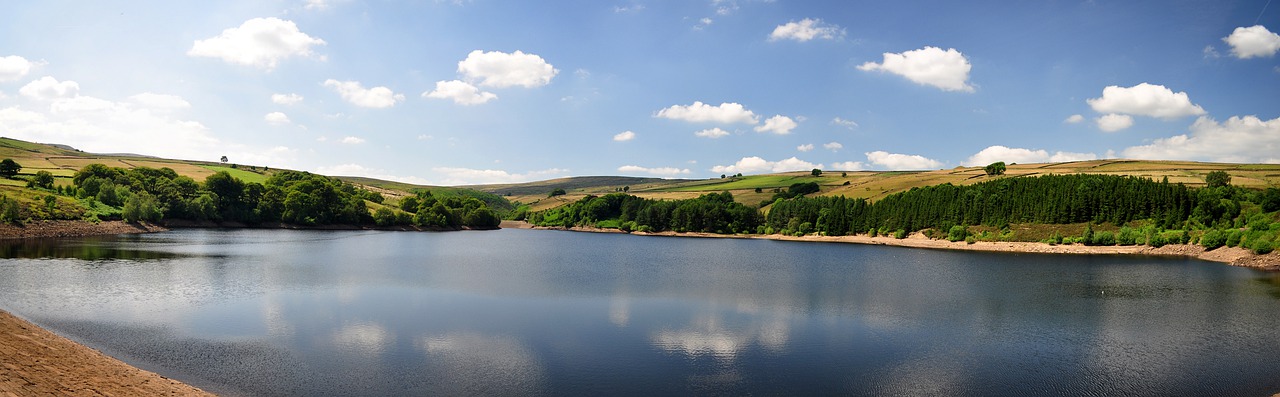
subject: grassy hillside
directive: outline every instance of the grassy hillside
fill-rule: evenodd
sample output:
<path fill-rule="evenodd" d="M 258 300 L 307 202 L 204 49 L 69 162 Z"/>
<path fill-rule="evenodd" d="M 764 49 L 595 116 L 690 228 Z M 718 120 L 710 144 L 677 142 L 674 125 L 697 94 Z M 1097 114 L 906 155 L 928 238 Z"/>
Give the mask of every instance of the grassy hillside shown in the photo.
<path fill-rule="evenodd" d="M 959 167 L 951 169 L 927 171 L 827 171 L 817 178 L 807 172 L 801 172 L 696 180 L 644 179 L 643 183 L 630 182 L 630 194 L 653 199 L 688 199 L 707 193 L 730 191 L 737 201 L 749 205 L 757 205 L 773 196 L 772 189 L 784 190 L 793 183 L 816 182 L 822 187 L 819 195 L 870 199 L 874 201 L 889 195 L 914 188 L 946 183 L 968 185 L 993 179 L 1055 174 L 1092 174 L 1141 176 L 1158 181 L 1167 177 L 1171 183 L 1183 183 L 1192 187 L 1203 186 L 1206 173 L 1223 170 L 1232 176 L 1232 185 L 1250 188 L 1280 187 L 1280 164 L 1237 164 L 1178 161 L 1114 160 L 1096 160 L 1061 163 L 1016 164 L 1008 166 L 1004 176 L 987 176 L 981 167 Z M 512 193 L 506 198 L 530 205 L 534 211 L 551 208 L 575 201 L 587 195 L 607 194 L 623 186 L 620 179 L 598 179 L 588 178 L 571 178 L 522 184 L 475 186 L 479 190 Z M 568 195 L 548 198 L 548 193 L 556 187 L 564 187 Z"/>

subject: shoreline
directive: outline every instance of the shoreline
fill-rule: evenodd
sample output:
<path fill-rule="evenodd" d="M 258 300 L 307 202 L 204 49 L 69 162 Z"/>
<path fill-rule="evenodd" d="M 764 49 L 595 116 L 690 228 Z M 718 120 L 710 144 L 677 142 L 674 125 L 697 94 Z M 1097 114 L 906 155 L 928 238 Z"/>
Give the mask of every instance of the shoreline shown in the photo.
<path fill-rule="evenodd" d="M 182 382 L 140 369 L 81 344 L 51 332 L 3 310 L 0 310 L 0 357 L 4 358 L 0 368 L 0 395 L 20 396 L 37 395 L 97 395 L 118 396 L 131 395 L 170 396 L 215 396 L 210 393 Z"/>
<path fill-rule="evenodd" d="M 620 230 L 591 227 L 547 227 L 537 226 L 521 221 L 503 221 L 502 227 L 539 230 L 559 230 L 580 232 L 629 234 L 641 236 L 729 238 L 808 242 L 840 243 L 967 251 L 1043 254 L 1092 255 L 1127 255 L 1176 257 L 1191 258 L 1266 271 L 1280 271 L 1280 250 L 1259 256 L 1242 247 L 1223 247 L 1207 252 L 1202 246 L 1186 244 L 1172 244 L 1157 248 L 1149 246 L 1088 246 L 1075 244 L 1063 245 L 1054 245 L 1037 242 L 988 242 L 980 241 L 970 244 L 963 241 L 954 242 L 930 239 L 918 231 L 903 239 L 884 236 L 871 237 L 863 235 L 847 236 L 827 236 L 809 235 L 803 236 L 722 234 L 694 232 L 679 233 L 670 231 L 653 233 L 635 232 L 628 233 Z"/>
<path fill-rule="evenodd" d="M 224 222 L 177 220 L 164 222 L 163 224 L 141 223 L 130 223 L 118 220 L 94 222 L 79 220 L 40 220 L 26 223 L 20 226 L 8 224 L 0 224 L 0 240 L 103 236 L 112 235 L 150 233 L 162 232 L 178 229 L 209 228 L 248 229 L 328 230 L 370 230 L 435 232 L 481 230 L 496 230 L 500 227 L 488 228 L 463 227 L 459 229 L 443 228 L 424 228 L 413 226 L 391 226 L 385 227 L 353 225 L 330 225 L 308 226 L 277 223 L 253 225 L 248 225 L 236 222 Z"/>

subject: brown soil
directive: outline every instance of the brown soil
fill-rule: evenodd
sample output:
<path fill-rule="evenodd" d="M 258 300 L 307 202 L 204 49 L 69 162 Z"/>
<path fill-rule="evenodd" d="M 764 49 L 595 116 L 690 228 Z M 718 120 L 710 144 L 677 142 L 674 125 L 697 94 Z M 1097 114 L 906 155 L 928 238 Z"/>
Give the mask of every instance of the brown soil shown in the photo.
<path fill-rule="evenodd" d="M 47 331 L 5 312 L 0 310 L 0 396 L 66 395 L 71 396 L 213 396 L 211 394 L 177 381 L 132 366 Z"/>
<path fill-rule="evenodd" d="M 917 232 L 902 240 L 885 236 L 871 237 L 863 235 L 855 236 L 824 236 L 810 235 L 804 236 L 762 235 L 726 235 L 707 233 L 683 233 L 669 232 L 645 233 L 633 232 L 638 235 L 726 238 L 744 238 L 792 241 L 834 242 L 939 249 L 1002 252 L 1062 254 L 1129 255 L 1145 255 L 1190 257 L 1229 264 L 1233 266 L 1248 267 L 1272 271 L 1280 271 L 1280 251 L 1264 255 L 1256 255 L 1245 249 L 1224 247 L 1209 251 L 1198 245 L 1168 245 L 1158 248 L 1147 246 L 1086 246 L 1077 244 L 1063 245 L 1054 245 L 1036 242 L 976 242 L 972 244 L 931 239 Z M 549 229 L 579 231 L 621 233 L 615 229 L 584 228 L 580 227 L 566 228 L 549 228 L 533 226 L 525 222 L 507 222 L 502 223 L 503 228 Z"/>
<path fill-rule="evenodd" d="M 34 221 L 25 223 L 21 225 L 0 224 L 0 239 L 68 237 L 156 232 L 169 230 L 160 226 L 148 224 L 132 224 L 121 221 L 103 221 L 98 223 L 76 220 L 56 220 L 52 221 Z"/>

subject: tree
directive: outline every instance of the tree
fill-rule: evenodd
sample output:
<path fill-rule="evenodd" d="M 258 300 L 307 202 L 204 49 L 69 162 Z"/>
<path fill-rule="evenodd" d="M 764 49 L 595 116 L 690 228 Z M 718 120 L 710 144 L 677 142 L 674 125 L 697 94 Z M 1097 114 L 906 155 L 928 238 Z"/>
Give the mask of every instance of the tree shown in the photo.
<path fill-rule="evenodd" d="M 629 192 L 630 188 L 629 186 L 624 186 L 622 189 L 623 192 Z"/>
<path fill-rule="evenodd" d="M 557 188 L 555 189 L 549 193 L 548 197 L 553 197 L 558 196 L 565 195 L 568 193 L 562 188 Z"/>
<path fill-rule="evenodd" d="M 1224 171 L 1214 171 L 1207 174 L 1206 179 L 1206 185 L 1211 188 L 1216 187 L 1222 187 L 1230 185 L 1231 177 Z"/>
<path fill-rule="evenodd" d="M 54 176 L 50 172 L 41 170 L 37 172 L 32 179 L 29 180 L 27 186 L 29 187 L 45 189 L 54 189 Z"/>
<path fill-rule="evenodd" d="M 984 168 L 985 173 L 989 176 L 1002 175 L 1006 172 L 1006 164 L 1003 162 L 996 162 L 988 165 Z"/>
<path fill-rule="evenodd" d="M 817 177 L 821 176 L 822 172 L 822 170 L 815 168 L 811 170 L 811 175 L 815 177 Z"/>
<path fill-rule="evenodd" d="M 847 177 L 847 172 L 842 172 L 841 175 L 841 177 Z"/>
<path fill-rule="evenodd" d="M 17 163 L 13 160 L 9 158 L 4 158 L 6 159 L 0 160 L 0 176 L 7 178 L 13 178 L 23 167 Z"/>
<path fill-rule="evenodd" d="M 225 156 L 221 156 L 220 161 L 225 164 L 226 163 L 229 161 L 228 157 L 224 155 Z"/>

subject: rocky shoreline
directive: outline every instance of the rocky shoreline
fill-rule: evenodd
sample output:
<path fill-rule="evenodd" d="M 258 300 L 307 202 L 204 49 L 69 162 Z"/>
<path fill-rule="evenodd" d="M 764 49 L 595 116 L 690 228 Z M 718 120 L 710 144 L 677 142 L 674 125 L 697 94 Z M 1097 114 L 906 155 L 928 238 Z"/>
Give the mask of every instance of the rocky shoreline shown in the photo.
<path fill-rule="evenodd" d="M 1198 245 L 1174 244 L 1157 248 L 1148 246 L 1088 246 L 1076 244 L 1054 245 L 1036 242 L 983 242 L 967 243 L 931 239 L 918 232 L 902 240 L 885 236 L 871 237 L 863 235 L 855 236 L 821 236 L 815 235 L 799 236 L 769 235 L 727 235 L 708 233 L 678 233 L 669 231 L 653 233 L 633 232 L 629 234 L 649 236 L 765 239 L 769 240 L 846 243 L 936 249 L 1020 253 L 1092 255 L 1129 255 L 1187 257 L 1268 271 L 1280 271 L 1280 251 L 1258 256 L 1243 248 L 1223 247 L 1209 251 Z M 619 230 L 588 227 L 540 227 L 523 222 L 503 221 L 502 228 L 515 228 L 605 233 L 626 233 Z"/>

